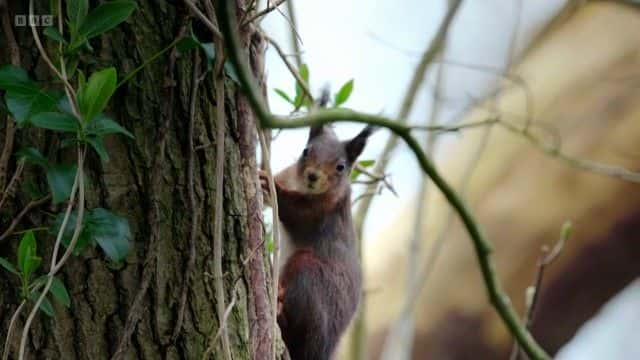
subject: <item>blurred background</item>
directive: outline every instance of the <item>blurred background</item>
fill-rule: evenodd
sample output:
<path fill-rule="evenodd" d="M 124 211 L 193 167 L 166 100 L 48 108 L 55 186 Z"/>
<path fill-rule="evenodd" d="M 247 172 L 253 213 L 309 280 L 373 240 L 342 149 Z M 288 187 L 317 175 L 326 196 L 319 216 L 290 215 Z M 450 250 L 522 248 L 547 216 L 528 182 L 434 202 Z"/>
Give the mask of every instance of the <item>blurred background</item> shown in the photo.
<path fill-rule="evenodd" d="M 446 179 L 464 195 L 493 246 L 497 273 L 517 311 L 525 317 L 528 288 L 536 283 L 544 250 L 556 246 L 564 223 L 571 220 L 573 232 L 556 257 L 544 270 L 529 323 L 535 338 L 558 359 L 640 359 L 640 185 L 635 170 L 640 172 L 640 7 L 631 1 L 479 0 L 462 2 L 453 14 L 442 49 L 428 67 L 406 119 L 416 125 L 438 124 L 447 126 L 492 121 L 484 125 L 451 132 L 416 132 Z M 365 301 L 355 331 L 344 337 L 340 359 L 512 359 L 512 338 L 489 303 L 469 237 L 434 186 L 424 179 L 411 152 L 400 142 L 384 171 L 398 195 L 385 188 L 373 198 L 364 221 L 362 250 L 365 273 Z M 310 86 L 315 94 L 328 85 L 335 93 L 347 80 L 354 79 L 354 92 L 345 106 L 357 110 L 397 117 L 415 70 L 451 8 L 448 0 L 355 1 L 289 1 L 264 19 L 261 27 L 292 56 L 298 54 L 310 69 Z M 292 94 L 295 82 L 275 50 L 268 48 L 266 65 L 270 106 L 275 113 L 287 114 L 293 109 L 272 90 L 278 87 Z M 280 132 L 272 144 L 273 167 L 278 171 L 296 160 L 306 141 L 306 130 Z M 382 130 L 373 137 L 361 159 L 379 160 L 390 135 Z M 337 135 L 346 139 L 359 131 L 361 125 L 336 125 Z M 354 199 L 361 198 L 366 187 L 354 184 Z M 287 6 L 295 8 L 292 17 Z"/>

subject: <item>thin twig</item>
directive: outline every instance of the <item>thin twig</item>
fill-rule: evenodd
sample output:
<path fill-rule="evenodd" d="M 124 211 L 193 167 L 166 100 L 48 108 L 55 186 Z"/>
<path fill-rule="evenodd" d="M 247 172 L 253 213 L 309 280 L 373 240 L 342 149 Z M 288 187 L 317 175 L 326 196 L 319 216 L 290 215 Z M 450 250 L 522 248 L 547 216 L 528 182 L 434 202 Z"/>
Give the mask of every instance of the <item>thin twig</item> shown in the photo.
<path fill-rule="evenodd" d="M 291 74 L 293 75 L 296 80 L 298 85 L 300 86 L 304 93 L 311 101 L 313 104 L 314 99 L 312 94 L 308 87 L 308 85 L 302 78 L 299 73 L 287 58 L 283 50 L 275 40 L 270 37 L 265 35 L 265 39 L 274 47 Z"/>
<path fill-rule="evenodd" d="M 16 125 L 9 115 L 7 115 L 6 120 L 4 143 L 0 157 L 0 189 L 4 189 L 6 182 L 6 177 L 8 173 L 9 163 L 13 149 L 16 129 Z M 12 24 L 9 13 L 8 4 L 3 1 L 0 5 L 2 28 L 6 38 L 6 47 L 10 56 L 11 65 L 20 66 L 20 52 L 13 31 Z"/>
<path fill-rule="evenodd" d="M 192 0 L 184 0 L 186 4 L 191 10 L 209 29 L 212 33 L 215 38 L 221 39 L 221 35 L 219 30 L 215 24 L 202 12 Z"/>
<path fill-rule="evenodd" d="M 77 172 L 72 188 L 68 206 L 59 231 L 58 232 L 51 259 L 50 270 L 47 275 L 47 281 L 40 295 L 36 301 L 25 323 L 20 344 L 19 359 L 24 360 L 26 345 L 31 324 L 39 310 L 39 308 L 47 295 L 52 285 L 54 277 L 64 264 L 72 253 L 81 233 L 84 210 L 85 193 L 83 167 L 85 153 L 85 149 L 78 149 Z M 76 192 L 79 193 L 78 200 L 76 221 L 74 225 L 74 231 L 70 242 L 61 259 L 58 262 L 57 257 L 64 232 L 72 210 L 75 198 Z"/>
<path fill-rule="evenodd" d="M 222 266 L 223 250 L 223 211 L 224 189 L 225 135 L 225 126 L 226 122 L 225 109 L 225 95 L 223 65 L 223 57 L 224 47 L 221 39 L 214 42 L 217 53 L 213 79 L 215 91 L 216 105 L 216 151 L 215 184 L 214 223 L 213 256 L 214 285 L 216 301 L 216 308 L 218 320 L 222 334 L 222 344 L 224 355 L 227 360 L 231 360 L 230 344 L 227 330 L 223 323 L 225 307 L 225 291 L 224 287 Z M 210 16 L 213 18 L 212 9 L 207 8 L 207 11 L 211 12 Z"/>
<path fill-rule="evenodd" d="M 564 248 L 565 243 L 569 238 L 571 234 L 571 222 L 565 222 L 562 227 L 560 237 L 551 250 L 545 245 L 541 249 L 542 253 L 537 263 L 537 271 L 534 285 L 527 288 L 525 295 L 525 303 L 524 322 L 526 327 L 530 328 L 532 324 L 535 307 L 538 302 L 540 291 L 541 293 L 542 283 L 546 267 L 552 263 L 560 254 Z M 517 342 L 514 342 L 509 360 L 517 360 L 521 352 Z"/>
<path fill-rule="evenodd" d="M 223 315 L 222 322 L 218 328 L 215 334 L 210 341 L 210 344 L 203 355 L 202 359 L 204 360 L 209 358 L 210 354 L 215 350 L 215 344 L 218 340 L 222 334 L 222 330 L 226 328 L 227 320 L 237 301 L 237 286 L 240 282 L 240 277 L 235 283 L 232 292 L 232 297 L 230 302 L 225 310 Z"/>
<path fill-rule="evenodd" d="M 278 311 L 278 296 L 279 276 L 280 258 L 279 254 L 280 248 L 280 237 L 279 214 L 278 203 L 276 189 L 271 167 L 270 158 L 270 152 L 267 145 L 265 129 L 258 129 L 259 137 L 263 154 L 267 155 L 263 158 L 262 163 L 267 174 L 267 180 L 271 199 L 273 237 L 274 246 L 273 251 L 272 278 L 273 289 L 272 294 L 273 320 L 274 321 L 273 328 L 273 344 L 272 353 L 274 360 L 277 358 L 276 350 L 278 327 L 277 319 Z"/>
<path fill-rule="evenodd" d="M 329 109 L 312 112 L 306 116 L 294 119 L 272 115 L 265 105 L 255 80 L 251 74 L 245 58 L 241 53 L 236 26 L 235 8 L 225 1 L 216 2 L 220 12 L 219 20 L 228 50 L 229 58 L 237 70 L 240 81 L 245 90 L 247 98 L 251 105 L 262 126 L 266 128 L 297 128 L 312 125 L 316 126 L 328 123 L 350 121 L 382 126 L 390 130 L 404 141 L 414 154 L 422 169 L 440 190 L 451 206 L 455 208 L 471 238 L 490 302 L 496 310 L 509 330 L 518 340 L 520 344 L 528 355 L 535 360 L 540 359 L 550 359 L 549 355 L 538 345 L 526 328 L 522 325 L 507 296 L 503 290 L 495 272 L 493 261 L 490 255 L 491 248 L 475 219 L 462 199 L 444 179 L 423 152 L 420 145 L 412 135 L 406 126 L 381 116 L 360 113 L 346 109 Z"/>
<path fill-rule="evenodd" d="M 64 64 L 62 64 L 62 72 L 54 65 L 48 56 L 43 46 L 35 25 L 33 22 L 29 21 L 32 32 L 38 51 L 45 62 L 56 76 L 63 82 L 64 88 L 75 116 L 81 121 L 81 118 L 76 101 L 77 97 L 75 90 L 69 82 L 66 75 Z M 29 0 L 29 19 L 33 18 L 33 0 Z"/>
<path fill-rule="evenodd" d="M 501 121 L 497 124 L 512 133 L 521 136 L 535 147 L 543 152 L 547 155 L 556 158 L 577 169 L 624 180 L 635 183 L 640 183 L 640 172 L 635 172 L 627 169 L 621 166 L 606 164 L 568 155 L 556 146 L 550 145 L 545 142 L 534 135 L 525 128 L 521 128 L 506 121 Z"/>
<path fill-rule="evenodd" d="M 297 24 L 294 1 L 287 1 L 286 5 L 287 7 L 287 13 L 289 17 L 290 31 L 290 40 L 294 55 L 294 59 L 298 68 L 302 65 L 302 60 L 301 56 L 302 52 L 300 47 L 301 43 L 300 37 L 297 31 Z"/>
<path fill-rule="evenodd" d="M 389 180 L 388 174 L 384 174 L 380 175 L 371 172 L 364 167 L 359 164 L 356 164 L 355 168 L 361 173 L 369 177 L 371 181 L 360 182 L 362 183 L 369 184 L 373 184 L 377 183 L 382 182 L 387 189 L 394 195 L 395 195 L 397 198 L 398 194 L 393 186 Z M 352 182 L 357 184 L 357 181 Z"/>
<path fill-rule="evenodd" d="M 0 243 L 7 239 L 12 233 L 14 229 L 25 215 L 34 208 L 39 206 L 49 201 L 52 196 L 49 194 L 39 199 L 30 201 L 23 209 L 12 221 L 8 228 L 0 236 Z"/>
<path fill-rule="evenodd" d="M 4 349 L 3 351 L 2 360 L 7 360 L 9 354 L 10 340 L 12 336 L 13 331 L 17 319 L 20 314 L 26 303 L 26 300 L 23 300 L 13 314 L 10 321 L 6 337 Z"/>
<path fill-rule="evenodd" d="M 438 125 L 416 126 L 408 126 L 412 130 L 419 130 L 435 132 L 458 132 L 462 130 L 471 128 L 482 127 L 494 124 L 500 121 L 496 116 L 495 118 L 490 118 L 483 120 L 455 125 Z"/>
<path fill-rule="evenodd" d="M 245 25 L 265 16 L 274 10 L 276 10 L 280 5 L 286 1 L 287 0 L 277 0 L 271 5 L 266 7 L 264 10 L 260 11 L 250 18 L 241 23 L 241 27 L 244 27 Z"/>
<path fill-rule="evenodd" d="M 23 171 L 24 167 L 24 160 L 18 163 L 16 170 L 13 175 L 7 186 L 4 190 L 0 199 L 0 208 L 1 210 L 7 198 L 8 199 L 12 192 L 12 189 L 20 177 Z"/>

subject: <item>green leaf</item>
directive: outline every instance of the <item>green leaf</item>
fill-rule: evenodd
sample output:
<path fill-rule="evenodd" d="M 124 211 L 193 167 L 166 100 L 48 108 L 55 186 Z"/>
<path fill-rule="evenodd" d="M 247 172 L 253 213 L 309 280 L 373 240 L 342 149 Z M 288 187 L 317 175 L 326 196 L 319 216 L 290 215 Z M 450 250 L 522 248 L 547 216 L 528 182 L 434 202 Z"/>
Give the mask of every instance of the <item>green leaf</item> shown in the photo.
<path fill-rule="evenodd" d="M 47 181 L 51 191 L 53 204 L 57 204 L 66 200 L 69 198 L 76 174 L 77 170 L 77 165 L 59 164 L 50 167 L 47 171 L 46 175 L 47 177 Z"/>
<path fill-rule="evenodd" d="M 50 290 L 56 300 L 58 301 L 69 309 L 71 300 L 67 290 L 63 282 L 58 278 L 54 276 Z"/>
<path fill-rule="evenodd" d="M 80 89 L 78 93 L 78 104 L 85 123 L 89 123 L 96 115 L 103 111 L 110 98 L 116 90 L 117 76 L 115 68 L 111 67 L 95 73 L 90 76 L 85 86 Z"/>
<path fill-rule="evenodd" d="M 6 270 L 14 274 L 19 276 L 20 274 L 18 271 L 7 259 L 0 257 L 0 266 L 4 267 Z"/>
<path fill-rule="evenodd" d="M 16 89 L 8 90 L 5 98 L 7 106 L 12 115 L 18 124 L 22 126 L 34 115 L 39 113 L 53 110 L 60 98 L 60 93 L 42 90 L 34 85 L 25 84 L 21 89 Z"/>
<path fill-rule="evenodd" d="M 69 21 L 69 24 L 72 29 L 78 29 L 84 20 L 87 15 L 89 6 L 88 4 L 88 0 L 66 0 L 66 10 Z"/>
<path fill-rule="evenodd" d="M 109 157 L 108 152 L 106 148 L 102 139 L 103 138 L 95 137 L 89 137 L 88 136 L 87 141 L 96 152 L 100 158 L 103 163 L 107 163 L 109 161 Z"/>
<path fill-rule="evenodd" d="M 360 167 L 365 168 L 370 167 L 374 165 L 375 164 L 375 160 L 361 160 L 357 163 Z M 362 172 L 357 168 L 359 167 L 354 167 L 351 173 L 350 178 L 351 181 L 355 181 Z"/>
<path fill-rule="evenodd" d="M 78 72 L 78 88 L 82 88 L 86 86 L 86 79 L 84 74 L 80 69 Z"/>
<path fill-rule="evenodd" d="M 101 208 L 97 208 L 86 212 L 83 221 L 83 228 L 74 251 L 77 255 L 85 248 L 96 243 L 100 246 L 108 257 L 115 262 L 119 262 L 125 259 L 130 250 L 132 236 L 127 219 L 117 216 L 105 209 Z M 77 219 L 77 215 L 74 211 L 70 216 L 68 223 L 63 232 L 62 242 L 67 247 L 70 243 Z M 58 232 L 65 214 L 59 214 L 56 219 L 51 231 L 52 235 Z"/>
<path fill-rule="evenodd" d="M 126 218 L 117 216 L 105 209 L 100 208 L 96 208 L 89 215 L 90 230 L 91 236 L 98 244 L 109 258 L 116 262 L 123 261 L 127 256 L 130 250 L 130 244 L 132 237 L 129 224 Z"/>
<path fill-rule="evenodd" d="M 351 94 L 353 89 L 354 84 L 354 80 L 352 79 L 351 79 L 341 87 L 341 88 L 335 96 L 334 101 L 334 107 L 338 107 L 347 101 Z"/>
<path fill-rule="evenodd" d="M 18 252 L 18 269 L 25 275 L 28 264 L 32 258 L 36 256 L 36 240 L 33 231 L 27 231 L 22 237 L 19 245 Z"/>
<path fill-rule="evenodd" d="M 11 65 L 4 65 L 0 67 L 0 89 L 10 91 L 8 90 L 19 89 L 27 85 L 32 86 L 33 84 L 29 78 L 27 72 L 23 69 L 19 67 Z"/>
<path fill-rule="evenodd" d="M 55 27 L 48 26 L 50 27 L 45 28 L 43 32 L 44 35 L 48 37 L 57 42 L 64 44 L 68 44 L 68 43 Z"/>
<path fill-rule="evenodd" d="M 23 160 L 30 162 L 34 164 L 39 165 L 46 169 L 48 166 L 48 160 L 42 155 L 38 149 L 31 147 L 22 148 L 16 152 L 16 156 L 18 160 Z"/>
<path fill-rule="evenodd" d="M 176 47 L 180 52 L 184 53 L 199 47 L 201 44 L 197 39 L 192 36 L 187 36 L 178 41 L 176 45 Z"/>
<path fill-rule="evenodd" d="M 296 97 L 295 95 L 294 105 L 296 109 L 300 108 L 303 104 L 311 102 L 303 91 L 302 87 L 296 78 L 295 91 Z M 309 80 L 309 70 L 307 64 L 301 64 L 298 71 L 300 76 L 306 85 L 308 86 Z"/>
<path fill-rule="evenodd" d="M 87 134 L 95 135 L 101 137 L 110 134 L 119 133 L 133 139 L 135 137 L 130 132 L 116 122 L 102 113 L 96 117 L 95 121 L 91 123 L 87 129 Z"/>
<path fill-rule="evenodd" d="M 29 257 L 25 264 L 25 268 L 23 272 L 23 276 L 27 279 L 29 279 L 32 274 L 40 267 L 42 260 L 40 257 L 36 256 L 33 256 Z"/>
<path fill-rule="evenodd" d="M 224 71 L 228 77 L 232 80 L 237 84 L 240 84 L 240 81 L 239 76 L 234 66 L 231 62 L 227 61 L 225 61 L 224 66 Z"/>
<path fill-rule="evenodd" d="M 21 239 L 18 250 L 18 260 L 17 264 L 20 271 L 24 272 L 24 267 L 25 263 L 32 252 L 35 253 L 35 237 L 32 231 L 27 231 Z"/>
<path fill-rule="evenodd" d="M 304 82 L 308 84 L 309 80 L 309 72 L 308 65 L 306 64 L 301 64 L 299 70 L 300 77 L 304 80 Z"/>
<path fill-rule="evenodd" d="M 99 35 L 115 27 L 127 19 L 136 8 L 137 7 L 136 2 L 124 0 L 116 0 L 103 3 L 90 12 L 85 19 L 79 29 L 79 34 L 89 39 Z"/>
<path fill-rule="evenodd" d="M 82 229 L 74 249 L 74 254 L 80 254 L 87 246 L 94 245 L 93 241 L 90 237 L 90 233 L 87 229 L 89 225 L 86 212 L 82 222 Z M 77 212 L 73 211 L 70 215 L 66 225 L 64 229 L 61 242 L 66 247 L 68 247 L 72 239 L 73 233 L 74 232 L 77 220 Z M 56 217 L 50 229 L 50 234 L 54 236 L 59 233 L 64 217 L 64 213 L 59 213 Z"/>
<path fill-rule="evenodd" d="M 49 316 L 52 317 L 54 316 L 54 309 L 50 301 L 45 297 L 40 305 L 39 309 Z M 30 298 L 35 303 L 36 303 L 42 293 L 36 290 L 31 293 Z"/>
<path fill-rule="evenodd" d="M 286 101 L 291 104 L 293 105 L 294 103 L 294 101 L 290 98 L 286 92 L 280 89 L 277 88 L 273 90 Z"/>
<path fill-rule="evenodd" d="M 52 112 L 43 112 L 33 116 L 28 122 L 34 125 L 34 126 L 55 131 L 62 132 L 77 132 L 79 129 L 79 124 L 77 119 L 73 116 L 69 114 L 64 113 Z"/>

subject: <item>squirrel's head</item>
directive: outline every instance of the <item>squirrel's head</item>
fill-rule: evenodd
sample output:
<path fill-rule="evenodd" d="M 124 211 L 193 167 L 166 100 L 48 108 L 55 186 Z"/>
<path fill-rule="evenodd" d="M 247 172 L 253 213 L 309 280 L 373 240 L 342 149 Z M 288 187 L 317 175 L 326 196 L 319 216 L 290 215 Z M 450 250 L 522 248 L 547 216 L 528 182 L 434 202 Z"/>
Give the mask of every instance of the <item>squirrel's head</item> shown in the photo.
<path fill-rule="evenodd" d="M 317 126 L 310 129 L 308 142 L 298 161 L 298 175 L 304 191 L 310 194 L 321 194 L 331 190 L 349 189 L 349 175 L 358 157 L 362 153 L 368 137 L 373 133 L 374 127 L 368 126 L 352 139 L 345 141 L 339 141 L 332 128 L 328 126 Z"/>

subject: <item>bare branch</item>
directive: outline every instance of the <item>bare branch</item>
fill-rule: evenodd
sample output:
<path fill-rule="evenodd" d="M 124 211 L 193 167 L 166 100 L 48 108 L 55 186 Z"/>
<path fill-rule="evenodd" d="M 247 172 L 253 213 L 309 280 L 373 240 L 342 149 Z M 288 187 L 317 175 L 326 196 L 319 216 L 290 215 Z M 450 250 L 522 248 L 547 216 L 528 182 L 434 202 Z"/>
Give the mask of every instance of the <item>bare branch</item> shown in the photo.
<path fill-rule="evenodd" d="M 243 27 L 252 22 L 265 16 L 274 10 L 276 10 L 280 5 L 286 1 L 287 0 L 277 0 L 271 5 L 267 6 L 264 10 L 260 11 L 250 18 L 241 23 L 241 27 Z"/>
<path fill-rule="evenodd" d="M 299 85 L 307 97 L 313 102 L 313 96 L 310 91 L 306 82 L 302 78 L 299 73 L 287 58 L 287 57 L 283 50 L 275 40 L 265 35 L 265 39 L 274 47 L 292 75 L 293 75 Z"/>
<path fill-rule="evenodd" d="M 29 202 L 25 207 L 12 221 L 8 228 L 0 236 L 0 243 L 4 242 L 12 233 L 15 228 L 19 223 L 22 218 L 30 211 L 34 208 L 39 206 L 47 202 L 51 199 L 51 195 L 47 195 L 39 199 Z"/>
<path fill-rule="evenodd" d="M 184 0 L 184 1 L 191 11 L 212 33 L 215 38 L 221 39 L 221 35 L 219 30 L 215 24 L 202 12 L 192 0 Z"/>
<path fill-rule="evenodd" d="M 278 311 L 278 296 L 279 276 L 280 258 L 279 254 L 280 248 L 280 236 L 279 215 L 278 202 L 276 194 L 276 189 L 270 162 L 270 152 L 267 145 L 265 129 L 258 129 L 259 137 L 263 154 L 267 155 L 262 160 L 263 165 L 267 174 L 267 178 L 269 189 L 271 196 L 271 203 L 273 223 L 273 236 L 274 244 L 272 270 L 272 281 L 273 287 L 272 296 L 273 318 L 274 322 L 273 327 L 274 332 L 272 353 L 274 360 L 277 358 L 276 350 L 278 327 L 277 319 Z"/>

